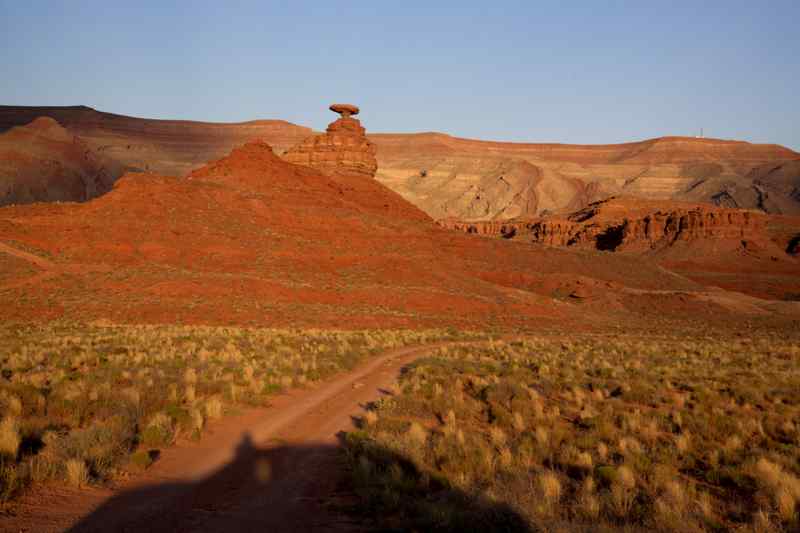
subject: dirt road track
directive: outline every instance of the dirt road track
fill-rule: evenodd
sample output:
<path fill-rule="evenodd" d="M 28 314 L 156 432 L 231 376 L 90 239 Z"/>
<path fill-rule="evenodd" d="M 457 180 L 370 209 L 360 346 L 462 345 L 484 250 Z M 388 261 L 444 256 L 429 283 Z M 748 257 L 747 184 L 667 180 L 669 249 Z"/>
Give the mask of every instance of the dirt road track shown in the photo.
<path fill-rule="evenodd" d="M 55 485 L 36 489 L 22 498 L 14 510 L 14 516 L 0 516 L 0 531 L 18 532 L 89 531 L 261 531 L 278 532 L 301 531 L 359 531 L 358 526 L 330 508 L 330 504 L 340 498 L 343 479 L 339 450 L 339 434 L 353 428 L 365 405 L 384 394 L 403 366 L 442 344 L 393 350 L 369 360 L 353 371 L 338 376 L 312 389 L 298 390 L 275 397 L 271 405 L 226 418 L 215 424 L 200 442 L 183 443 L 164 451 L 159 460 L 144 474 L 119 483 L 116 487 L 78 490 Z"/>

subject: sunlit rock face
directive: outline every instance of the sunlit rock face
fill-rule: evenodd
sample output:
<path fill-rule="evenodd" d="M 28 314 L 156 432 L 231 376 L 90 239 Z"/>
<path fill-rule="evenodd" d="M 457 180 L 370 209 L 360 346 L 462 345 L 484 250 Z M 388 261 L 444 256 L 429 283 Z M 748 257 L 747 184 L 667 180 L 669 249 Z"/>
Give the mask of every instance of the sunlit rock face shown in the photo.
<path fill-rule="evenodd" d="M 311 167 L 332 175 L 343 175 L 362 176 L 366 178 L 373 178 L 377 169 L 375 146 L 366 138 L 364 126 L 352 116 L 359 113 L 359 108 L 349 104 L 333 104 L 329 109 L 340 114 L 340 118 L 329 125 L 324 134 L 308 138 L 285 153 L 283 158 L 292 163 Z"/>

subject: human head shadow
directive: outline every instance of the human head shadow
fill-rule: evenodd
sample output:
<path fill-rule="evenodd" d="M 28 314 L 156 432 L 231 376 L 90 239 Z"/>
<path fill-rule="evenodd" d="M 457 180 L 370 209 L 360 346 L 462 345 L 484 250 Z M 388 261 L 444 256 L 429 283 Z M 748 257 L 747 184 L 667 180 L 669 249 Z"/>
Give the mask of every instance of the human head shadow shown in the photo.
<path fill-rule="evenodd" d="M 235 457 L 226 465 L 204 478 L 185 482 L 155 482 L 119 492 L 67 530 L 73 532 L 119 531 L 124 532 L 226 531 L 395 531 L 530 531 L 522 517 L 506 505 L 480 499 L 457 490 L 446 479 L 412 486 L 412 480 L 425 477 L 425 473 L 418 471 L 412 460 L 375 444 L 370 451 L 372 460 L 379 456 L 384 463 L 375 463 L 377 468 L 397 464 L 408 477 L 409 487 L 403 494 L 405 516 L 385 521 L 370 515 L 374 503 L 361 481 L 358 465 L 359 451 L 345 432 L 338 434 L 339 443 L 308 445 L 269 444 L 257 446 L 247 434 L 237 446 Z"/>

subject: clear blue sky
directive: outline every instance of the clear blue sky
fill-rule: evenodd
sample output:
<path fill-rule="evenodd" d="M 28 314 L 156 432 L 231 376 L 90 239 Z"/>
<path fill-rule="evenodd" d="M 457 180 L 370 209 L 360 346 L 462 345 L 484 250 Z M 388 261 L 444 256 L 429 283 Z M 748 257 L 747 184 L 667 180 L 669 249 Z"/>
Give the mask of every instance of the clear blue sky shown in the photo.
<path fill-rule="evenodd" d="M 631 1 L 553 2 L 385 1 L 265 2 L 36 1 L 0 0 L 0 105 L 86 105 L 105 111 L 144 117 L 227 121 L 279 118 L 320 129 L 334 118 L 326 106 L 336 100 L 361 105 L 363 124 L 372 132 L 440 131 L 473 138 L 584 143 L 618 142 L 667 135 L 694 135 L 702 126 L 708 136 L 780 143 L 800 151 L 800 1 Z"/>

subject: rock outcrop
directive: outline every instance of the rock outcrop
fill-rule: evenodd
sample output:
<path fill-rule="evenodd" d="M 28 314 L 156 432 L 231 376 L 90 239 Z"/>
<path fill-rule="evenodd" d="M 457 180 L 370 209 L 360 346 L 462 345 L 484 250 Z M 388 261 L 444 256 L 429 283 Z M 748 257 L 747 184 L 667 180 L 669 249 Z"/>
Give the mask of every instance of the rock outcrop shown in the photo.
<path fill-rule="evenodd" d="M 542 221 L 533 225 L 531 234 L 534 241 L 560 246 L 587 245 L 603 250 L 614 250 L 618 248 L 659 248 L 681 241 L 689 241 L 709 239 L 739 241 L 758 236 L 764 229 L 764 216 L 758 213 L 736 210 L 691 209 L 691 210 L 659 211 L 641 217 L 627 218 L 619 223 L 614 222 L 582 224 L 567 220 Z"/>
<path fill-rule="evenodd" d="M 366 138 L 365 131 L 359 120 L 352 117 L 359 113 L 359 108 L 349 104 L 333 104 L 329 108 L 342 116 L 327 127 L 326 133 L 309 138 L 286 152 L 283 157 L 288 162 L 314 168 L 330 175 L 360 176 L 367 178 L 373 178 L 377 169 L 376 153 L 373 144 Z"/>
<path fill-rule="evenodd" d="M 535 243 L 558 247 L 571 247 L 615 251 L 641 251 L 662 250 L 679 243 L 708 243 L 733 249 L 772 248 L 776 243 L 790 253 L 793 248 L 788 235 L 777 239 L 768 236 L 776 231 L 767 227 L 770 221 L 781 219 L 784 232 L 795 231 L 800 225 L 788 223 L 796 220 L 790 217 L 773 217 L 757 211 L 716 207 L 708 205 L 677 202 L 644 201 L 627 198 L 613 198 L 608 200 L 596 202 L 567 216 L 547 216 L 535 219 L 504 221 L 461 221 L 452 218 L 439 220 L 438 224 L 443 227 L 472 234 L 529 240 Z"/>
<path fill-rule="evenodd" d="M 470 234 L 475 234 L 485 236 L 497 236 L 506 238 L 510 238 L 527 233 L 532 229 L 533 222 L 529 221 L 512 220 L 508 221 L 495 220 L 481 221 L 462 221 L 452 218 L 443 219 L 437 220 L 437 224 L 444 228 L 459 231 Z"/>
<path fill-rule="evenodd" d="M 531 225 L 530 236 L 534 242 L 556 246 L 574 246 L 595 248 L 601 250 L 659 250 L 680 242 L 714 241 L 738 248 L 769 241 L 766 230 L 767 216 L 756 211 L 715 207 L 706 205 L 675 202 L 646 202 L 617 198 L 594 203 L 566 217 L 545 218 Z"/>

